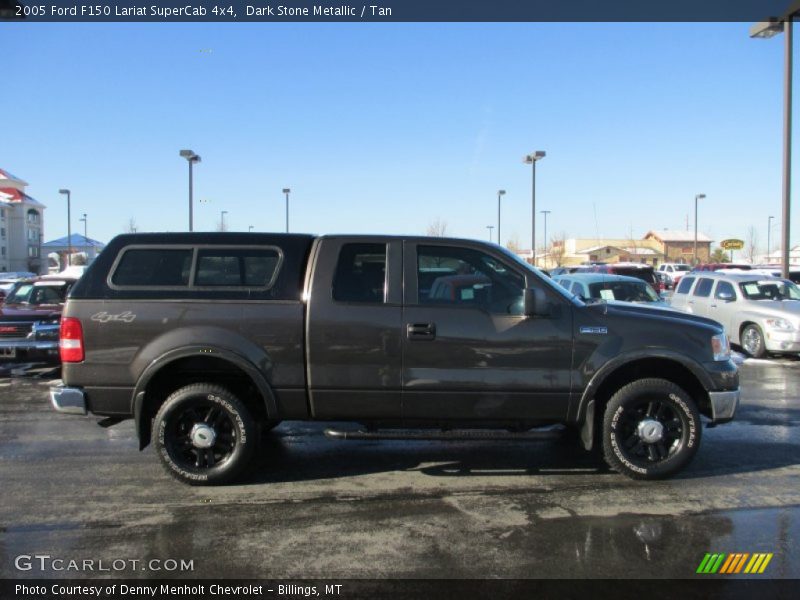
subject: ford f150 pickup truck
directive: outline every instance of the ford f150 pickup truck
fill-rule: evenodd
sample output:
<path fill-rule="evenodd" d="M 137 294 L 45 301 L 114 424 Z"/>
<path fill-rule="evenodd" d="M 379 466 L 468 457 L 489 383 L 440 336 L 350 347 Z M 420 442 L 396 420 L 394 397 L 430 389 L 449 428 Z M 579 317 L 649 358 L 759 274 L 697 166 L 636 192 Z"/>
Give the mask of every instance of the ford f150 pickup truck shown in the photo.
<path fill-rule="evenodd" d="M 52 404 L 63 413 L 103 415 L 105 424 L 134 418 L 142 449 L 152 443 L 168 473 L 187 484 L 225 483 L 239 476 L 253 456 L 262 433 L 284 419 L 359 423 L 360 430 L 332 428 L 325 434 L 346 439 L 487 439 L 530 439 L 543 426 L 565 425 L 587 450 L 600 449 L 611 468 L 637 479 L 663 478 L 678 472 L 693 458 L 701 441 L 701 414 L 711 425 L 732 420 L 739 401 L 739 380 L 724 328 L 712 320 L 667 310 L 620 303 L 587 304 L 502 247 L 472 240 L 416 237 L 242 233 L 124 234 L 112 240 L 70 292 L 59 330 L 64 383 L 50 389 Z"/>

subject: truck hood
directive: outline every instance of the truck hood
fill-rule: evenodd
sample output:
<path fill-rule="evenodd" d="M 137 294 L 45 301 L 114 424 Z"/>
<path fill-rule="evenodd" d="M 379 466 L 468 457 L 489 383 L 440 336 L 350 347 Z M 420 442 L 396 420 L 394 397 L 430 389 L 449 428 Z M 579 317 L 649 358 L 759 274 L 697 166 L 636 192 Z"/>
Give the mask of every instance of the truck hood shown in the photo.
<path fill-rule="evenodd" d="M 778 317 L 784 316 L 796 317 L 800 317 L 800 301 L 796 300 L 758 300 L 747 303 L 746 308 L 746 312 L 762 312 L 766 315 Z"/>
<path fill-rule="evenodd" d="M 664 323 L 681 323 L 693 326 L 700 326 L 719 333 L 724 329 L 720 323 L 711 319 L 679 311 L 666 306 L 649 306 L 645 304 L 639 304 L 619 302 L 608 302 L 589 305 L 590 309 L 610 316 L 648 318 Z"/>
<path fill-rule="evenodd" d="M 0 320 L 5 321 L 35 321 L 55 319 L 59 319 L 62 311 L 62 307 L 51 305 L 28 306 L 21 304 L 15 304 L 13 305 L 3 305 L 0 309 Z"/>

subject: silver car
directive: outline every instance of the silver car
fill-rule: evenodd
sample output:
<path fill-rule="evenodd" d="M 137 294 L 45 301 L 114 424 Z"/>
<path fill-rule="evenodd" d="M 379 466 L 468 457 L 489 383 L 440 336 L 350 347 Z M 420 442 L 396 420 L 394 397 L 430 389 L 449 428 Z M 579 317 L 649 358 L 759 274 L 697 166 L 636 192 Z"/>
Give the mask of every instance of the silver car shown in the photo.
<path fill-rule="evenodd" d="M 800 288 L 790 281 L 754 273 L 693 272 L 685 276 L 680 282 L 671 299 L 671 306 L 676 309 L 713 319 L 724 326 L 733 344 L 738 344 L 748 354 L 754 357 L 762 357 L 769 353 L 800 353 Z"/>

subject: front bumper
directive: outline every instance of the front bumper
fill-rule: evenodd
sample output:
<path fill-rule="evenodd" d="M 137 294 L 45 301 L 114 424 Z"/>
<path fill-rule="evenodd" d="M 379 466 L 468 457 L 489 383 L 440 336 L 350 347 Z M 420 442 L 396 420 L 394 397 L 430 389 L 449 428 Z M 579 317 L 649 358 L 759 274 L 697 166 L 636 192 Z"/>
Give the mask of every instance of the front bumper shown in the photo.
<path fill-rule="evenodd" d="M 731 421 L 734 417 L 735 413 L 740 401 L 740 391 L 737 387 L 737 390 L 727 391 L 709 392 L 712 416 L 712 422 L 716 424 L 725 423 Z"/>
<path fill-rule="evenodd" d="M 50 396 L 52 405 L 56 411 L 68 414 L 87 415 L 85 394 L 81 389 L 66 387 L 59 385 L 50 388 Z"/>
<path fill-rule="evenodd" d="M 765 346 L 768 351 L 773 352 L 778 352 L 793 353 L 800 352 L 800 331 L 785 331 L 768 328 L 764 330 L 765 334 Z"/>
<path fill-rule="evenodd" d="M 59 324 L 42 324 L 34 323 L 32 329 L 26 337 L 10 338 L 4 338 L 0 339 L 0 358 L 7 356 L 32 355 L 49 357 L 58 356 L 59 352 Z"/>

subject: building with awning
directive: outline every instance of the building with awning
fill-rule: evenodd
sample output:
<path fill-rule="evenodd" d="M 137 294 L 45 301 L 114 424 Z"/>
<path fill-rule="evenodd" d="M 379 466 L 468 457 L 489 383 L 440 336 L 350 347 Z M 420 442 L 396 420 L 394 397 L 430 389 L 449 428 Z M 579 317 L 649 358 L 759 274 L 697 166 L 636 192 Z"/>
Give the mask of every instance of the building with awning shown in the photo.
<path fill-rule="evenodd" d="M 75 264 L 75 254 L 81 254 L 85 255 L 87 265 L 95 258 L 106 245 L 102 242 L 89 238 L 77 233 L 73 233 L 70 237 L 66 236 L 42 244 L 42 252 L 46 255 L 56 253 L 58 256 L 59 267 L 63 269 L 68 265 L 67 256 L 71 250 L 73 257 L 72 263 Z"/>

